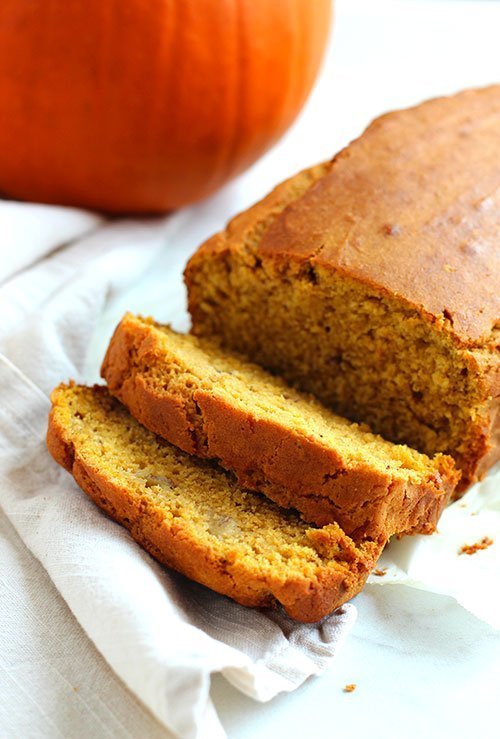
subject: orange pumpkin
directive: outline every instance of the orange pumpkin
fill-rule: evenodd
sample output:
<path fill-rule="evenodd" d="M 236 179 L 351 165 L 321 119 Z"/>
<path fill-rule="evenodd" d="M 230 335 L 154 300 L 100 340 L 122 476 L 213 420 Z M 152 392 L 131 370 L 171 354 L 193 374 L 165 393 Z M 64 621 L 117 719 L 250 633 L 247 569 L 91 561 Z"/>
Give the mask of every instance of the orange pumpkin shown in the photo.
<path fill-rule="evenodd" d="M 316 76 L 328 34 L 330 0 L 46 0 L 42 2 L 0 0 L 0 193 L 16 198 L 89 207 L 112 212 L 151 213 L 169 210 L 203 197 L 249 166 L 273 144 L 292 122 L 307 97 Z"/>

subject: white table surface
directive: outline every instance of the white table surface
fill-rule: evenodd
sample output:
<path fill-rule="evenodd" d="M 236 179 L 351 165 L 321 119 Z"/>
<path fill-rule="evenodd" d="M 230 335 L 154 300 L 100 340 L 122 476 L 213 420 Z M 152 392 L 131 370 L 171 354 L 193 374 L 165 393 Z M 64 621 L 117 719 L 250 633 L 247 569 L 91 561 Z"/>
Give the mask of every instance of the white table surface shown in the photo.
<path fill-rule="evenodd" d="M 188 322 L 184 311 L 171 316 L 163 306 L 165 292 L 182 294 L 181 272 L 185 259 L 207 235 L 222 227 L 228 218 L 268 191 L 278 181 L 309 164 L 327 158 L 360 133 L 373 117 L 387 110 L 464 88 L 500 81 L 500 2 L 475 0 L 338 0 L 334 35 L 319 83 L 299 120 L 280 143 L 246 174 L 210 199 L 184 212 L 175 241 L 182 244 L 182 257 L 172 261 L 167 247 L 143 281 L 109 307 L 92 348 L 91 358 L 100 354 L 113 324 L 126 308 L 152 314 L 183 329 Z M 329 672 L 310 681 L 299 690 L 263 705 L 248 700 L 219 677 L 213 679 L 212 697 L 230 739 L 289 737 L 369 739 L 433 737 L 464 739 L 482 736 L 495 739 L 500 737 L 497 706 L 500 689 L 500 635 L 447 598 L 400 586 L 382 587 L 371 584 L 356 600 L 359 621 Z M 60 649 L 71 650 L 77 643 L 79 664 L 75 664 L 73 684 L 78 685 L 78 668 L 95 671 L 95 696 L 103 685 L 116 684 L 113 723 L 90 695 L 74 697 L 77 707 L 55 699 L 62 691 L 54 675 L 45 675 L 43 664 L 33 666 L 34 679 L 51 683 L 47 698 L 51 721 L 38 730 L 27 722 L 21 737 L 159 737 L 168 735 L 110 671 L 54 590 L 53 620 L 58 624 L 56 640 Z M 21 559 L 31 556 L 20 544 L 14 555 Z M 351 682 L 357 685 L 355 692 L 345 694 L 343 687 Z M 26 604 L 16 603 L 13 607 L 22 611 Z"/>

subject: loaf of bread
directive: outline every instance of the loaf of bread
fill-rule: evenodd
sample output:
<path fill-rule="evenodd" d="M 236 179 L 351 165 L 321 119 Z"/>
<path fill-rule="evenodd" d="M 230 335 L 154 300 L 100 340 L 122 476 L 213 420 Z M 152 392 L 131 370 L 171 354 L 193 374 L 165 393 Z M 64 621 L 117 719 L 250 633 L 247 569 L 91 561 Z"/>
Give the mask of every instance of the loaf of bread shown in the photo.
<path fill-rule="evenodd" d="M 360 591 L 382 548 L 374 542 L 365 542 L 358 546 L 335 524 L 312 529 L 293 512 L 283 510 L 262 496 L 240 489 L 227 474 L 209 462 L 190 457 L 144 428 L 133 419 L 125 408 L 102 387 L 62 386 L 53 391 L 47 438 L 48 448 L 55 460 L 73 474 L 76 481 L 95 503 L 130 531 L 133 537 L 160 562 L 247 606 L 271 606 L 280 603 L 291 617 L 304 622 L 317 621 Z"/>
<path fill-rule="evenodd" d="M 410 448 L 392 444 L 370 433 L 368 428 L 348 421 L 327 410 L 311 397 L 293 390 L 283 381 L 230 353 L 221 351 L 212 341 L 175 333 L 171 328 L 127 314 L 117 327 L 102 365 L 102 374 L 111 393 L 124 403 L 134 417 L 149 429 L 189 453 L 217 460 L 225 469 L 234 472 L 241 486 L 263 493 L 284 507 L 297 509 L 305 520 L 322 526 L 335 521 L 356 542 L 368 537 L 384 544 L 392 534 L 431 533 L 459 478 L 451 458 L 439 455 L 432 460 Z"/>
<path fill-rule="evenodd" d="M 364 134 L 328 163 L 300 174 L 276 188 L 267 198 L 233 220 L 226 230 L 207 241 L 188 263 L 186 278 L 193 329 L 197 335 L 216 338 L 315 395 L 341 415 L 368 423 L 374 431 L 393 441 L 404 442 L 428 454 L 451 453 L 462 471 L 461 490 L 483 475 L 500 456 L 500 85 L 429 101 L 415 108 L 385 115 L 371 124 Z"/>

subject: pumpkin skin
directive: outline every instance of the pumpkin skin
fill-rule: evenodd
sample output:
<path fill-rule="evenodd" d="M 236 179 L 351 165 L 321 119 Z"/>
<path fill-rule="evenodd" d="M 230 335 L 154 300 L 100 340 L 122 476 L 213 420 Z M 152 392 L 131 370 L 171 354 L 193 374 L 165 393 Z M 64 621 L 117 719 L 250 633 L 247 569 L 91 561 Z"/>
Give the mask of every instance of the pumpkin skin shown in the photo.
<path fill-rule="evenodd" d="M 282 135 L 303 105 L 316 76 L 328 36 L 331 0 L 62 0 L 26 1 L 0 0 L 0 193 L 14 198 L 87 207 L 114 213 L 157 213 L 177 208 L 207 195 L 250 165 Z"/>

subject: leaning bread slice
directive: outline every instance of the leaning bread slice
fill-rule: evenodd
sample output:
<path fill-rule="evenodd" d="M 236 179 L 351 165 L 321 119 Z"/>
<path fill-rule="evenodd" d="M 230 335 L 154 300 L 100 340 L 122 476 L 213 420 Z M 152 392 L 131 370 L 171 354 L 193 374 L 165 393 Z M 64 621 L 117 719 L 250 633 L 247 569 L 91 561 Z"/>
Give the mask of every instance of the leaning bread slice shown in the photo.
<path fill-rule="evenodd" d="M 291 617 L 304 622 L 316 622 L 360 591 L 381 550 L 380 546 L 370 541 L 358 547 L 336 524 L 312 529 L 295 513 L 283 510 L 262 496 L 240 489 L 227 474 L 210 463 L 189 456 L 142 427 L 104 387 L 62 386 L 53 391 L 47 441 L 49 450 L 56 461 L 70 471 L 81 488 L 114 519 L 128 528 L 134 538 L 159 561 L 197 581 L 248 606 L 271 606 L 280 602 Z"/>
<path fill-rule="evenodd" d="M 317 525 L 324 525 L 336 521 L 348 535 L 357 540 L 368 538 L 383 542 L 395 533 L 431 533 L 459 477 L 451 458 L 438 454 L 433 460 L 405 446 L 392 444 L 373 434 L 365 427 L 335 415 L 310 396 L 298 392 L 260 368 L 220 349 L 216 344 L 188 335 L 177 334 L 170 328 L 127 314 L 116 329 L 103 364 L 102 373 L 112 394 L 119 398 L 143 425 L 189 453 L 218 460 L 223 467 L 234 472 L 242 486 L 262 492 L 281 505 L 297 509 L 305 519 Z"/>

